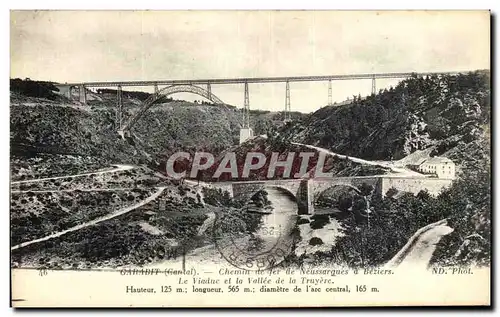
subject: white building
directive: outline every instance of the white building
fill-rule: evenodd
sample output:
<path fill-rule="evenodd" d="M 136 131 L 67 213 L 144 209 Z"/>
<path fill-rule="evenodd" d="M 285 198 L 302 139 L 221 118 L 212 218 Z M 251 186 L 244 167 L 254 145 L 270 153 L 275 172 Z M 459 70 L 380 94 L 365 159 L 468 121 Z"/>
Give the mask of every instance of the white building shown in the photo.
<path fill-rule="evenodd" d="M 241 128 L 240 131 L 240 144 L 244 143 L 245 141 L 254 136 L 253 130 L 250 128 Z"/>
<path fill-rule="evenodd" d="M 418 167 L 418 171 L 425 174 L 435 174 L 439 178 L 455 179 L 455 165 L 453 161 L 447 158 L 443 157 L 433 157 L 423 161 Z"/>

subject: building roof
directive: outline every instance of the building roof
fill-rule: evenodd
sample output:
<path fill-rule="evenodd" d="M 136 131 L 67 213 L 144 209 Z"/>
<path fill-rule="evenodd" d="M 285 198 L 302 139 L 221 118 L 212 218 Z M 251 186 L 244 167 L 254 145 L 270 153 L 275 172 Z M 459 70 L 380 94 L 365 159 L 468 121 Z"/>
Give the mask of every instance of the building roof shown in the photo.
<path fill-rule="evenodd" d="M 421 163 L 422 164 L 426 163 L 431 164 L 443 164 L 452 163 L 453 165 L 453 161 L 451 159 L 444 157 L 431 157 Z"/>

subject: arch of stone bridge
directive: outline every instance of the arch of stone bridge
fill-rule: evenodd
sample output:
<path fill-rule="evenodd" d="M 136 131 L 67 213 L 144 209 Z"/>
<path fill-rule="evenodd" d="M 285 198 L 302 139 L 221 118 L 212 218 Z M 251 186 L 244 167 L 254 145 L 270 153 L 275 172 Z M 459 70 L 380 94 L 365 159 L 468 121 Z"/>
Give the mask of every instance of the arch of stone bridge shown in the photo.
<path fill-rule="evenodd" d="M 355 185 L 353 181 L 349 179 L 334 179 L 336 180 L 315 181 L 313 182 L 312 187 L 314 198 L 314 204 L 320 196 L 328 190 L 335 187 L 346 187 L 350 188 L 354 190 L 358 193 L 360 193 L 360 192 L 359 188 Z"/>
<path fill-rule="evenodd" d="M 258 192 L 268 187 L 281 189 L 293 198 L 299 207 L 298 212 L 314 214 L 314 204 L 321 195 L 326 191 L 335 187 L 347 187 L 361 194 L 360 188 L 364 183 L 373 186 L 374 192 L 380 194 L 381 187 L 380 177 L 375 176 L 373 177 L 363 177 L 359 178 L 353 177 L 342 177 L 331 179 L 299 179 L 291 181 L 281 180 L 276 180 L 240 182 L 213 185 L 216 187 L 222 187 L 232 193 L 232 197 L 237 200 L 244 202 L 249 200 Z"/>
<path fill-rule="evenodd" d="M 286 181 L 276 180 L 274 181 L 269 181 L 265 183 L 266 188 L 267 187 L 272 187 L 285 190 L 291 194 L 296 200 L 301 184 L 301 180 L 290 181 Z"/>
<path fill-rule="evenodd" d="M 211 101 L 216 104 L 221 105 L 225 105 L 225 103 L 220 99 L 212 93 L 205 89 L 201 87 L 193 85 L 172 85 L 161 89 L 156 93 L 151 95 L 148 99 L 144 101 L 139 110 L 121 127 L 120 132 L 129 131 L 140 117 L 154 104 L 159 100 L 164 97 L 177 93 L 185 93 L 183 92 L 192 93 L 201 96 Z M 240 125 L 241 128 L 241 122 Z"/>
<path fill-rule="evenodd" d="M 250 198 L 252 198 L 256 195 L 261 191 L 268 189 L 276 189 L 285 194 L 295 202 L 297 202 L 297 198 L 296 194 L 298 194 L 293 192 L 288 188 L 282 187 L 283 186 L 271 185 L 263 185 L 262 188 L 253 193 Z"/>
<path fill-rule="evenodd" d="M 326 191 L 333 187 L 338 186 L 344 186 L 349 187 L 355 190 L 359 193 L 362 185 L 365 184 L 372 186 L 375 192 L 379 191 L 379 185 L 380 179 L 377 177 L 362 178 L 350 177 L 343 177 L 339 178 L 330 180 L 315 180 L 312 185 L 313 186 L 314 200 L 316 203 L 317 198 Z"/>
<path fill-rule="evenodd" d="M 232 184 L 233 197 L 238 200 L 242 201 L 246 201 L 250 199 L 258 192 L 267 188 L 276 188 L 285 192 L 291 197 L 293 197 L 297 202 L 297 194 L 300 186 L 300 182 L 275 182 L 265 181 L 267 182 L 262 182 L 236 183 Z"/>
<path fill-rule="evenodd" d="M 353 190 L 357 193 L 360 194 L 360 190 L 356 187 L 352 185 L 343 183 L 338 183 L 340 184 L 333 184 L 330 186 L 325 188 L 321 191 L 319 192 L 315 192 L 314 197 L 314 202 L 312 203 L 316 203 L 321 196 L 329 190 L 333 188 L 348 188 Z"/>
<path fill-rule="evenodd" d="M 271 185 L 266 184 L 262 186 L 257 191 L 253 191 L 249 196 L 250 196 L 247 201 L 251 200 L 254 197 L 260 192 L 265 190 L 268 194 L 270 189 L 273 189 L 278 191 L 289 198 L 291 200 L 292 204 L 295 204 L 296 208 L 295 212 L 292 211 L 292 214 L 297 214 L 301 211 L 299 211 L 299 206 L 297 198 L 296 193 L 293 193 L 289 188 L 281 187 L 283 186 Z M 284 213 L 284 212 L 280 207 L 279 205 L 273 205 L 273 209 L 272 213 Z M 290 213 L 289 209 L 286 213 Z"/>

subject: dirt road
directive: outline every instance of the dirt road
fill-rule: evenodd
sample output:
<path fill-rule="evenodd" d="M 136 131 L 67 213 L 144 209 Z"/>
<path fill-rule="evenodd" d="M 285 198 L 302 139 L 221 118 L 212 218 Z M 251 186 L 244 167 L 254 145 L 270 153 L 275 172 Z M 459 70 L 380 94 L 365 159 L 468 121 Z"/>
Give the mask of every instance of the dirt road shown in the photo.
<path fill-rule="evenodd" d="M 165 188 L 166 187 L 159 187 L 157 191 L 153 194 L 147 198 L 135 204 L 121 209 L 104 216 L 98 218 L 76 226 L 70 228 L 41 238 L 21 243 L 12 247 L 11 250 L 15 250 L 32 244 L 40 242 L 59 237 L 68 233 L 76 231 L 99 223 L 119 216 L 127 213 L 152 201 L 161 195 Z"/>
<path fill-rule="evenodd" d="M 48 180 L 56 179 L 73 178 L 85 176 L 96 175 L 104 174 L 109 173 L 113 173 L 121 171 L 129 170 L 134 168 L 134 166 L 129 165 L 125 165 L 118 164 L 114 165 L 117 168 L 112 169 L 94 172 L 85 173 L 72 175 L 61 176 L 45 178 L 29 180 L 17 181 L 11 182 L 11 184 L 18 184 L 25 183 L 40 182 Z"/>

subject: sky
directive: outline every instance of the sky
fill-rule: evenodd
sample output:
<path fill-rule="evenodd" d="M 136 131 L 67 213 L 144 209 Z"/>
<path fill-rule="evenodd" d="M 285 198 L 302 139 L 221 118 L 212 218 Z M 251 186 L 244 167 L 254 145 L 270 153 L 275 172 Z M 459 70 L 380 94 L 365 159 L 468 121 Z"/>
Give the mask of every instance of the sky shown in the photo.
<path fill-rule="evenodd" d="M 464 71 L 490 68 L 490 16 L 488 11 L 387 11 L 383 12 L 367 11 L 11 11 L 11 78 L 27 78 L 60 82 L 152 80 L 346 74 L 393 72 Z M 328 82 L 297 83 L 290 83 L 292 111 L 310 112 L 328 104 Z M 251 109 L 282 111 L 285 104 L 285 83 L 273 84 L 249 84 Z M 371 93 L 371 80 L 333 81 L 332 86 L 333 100 L 339 102 L 358 94 L 363 96 Z M 226 103 L 241 107 L 245 98 L 242 85 L 212 85 L 212 92 Z M 396 85 L 399 80 L 384 80 L 378 79 L 377 89 Z M 201 100 L 199 96 L 187 94 L 175 94 L 175 99 Z M 152 91 L 152 87 L 145 87 L 144 91 Z"/>

